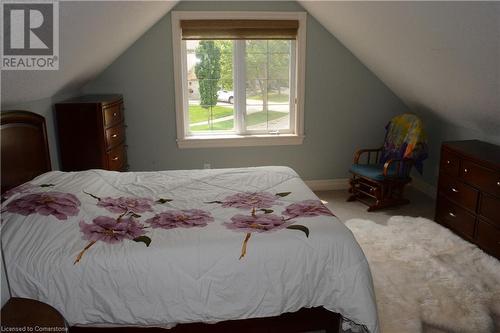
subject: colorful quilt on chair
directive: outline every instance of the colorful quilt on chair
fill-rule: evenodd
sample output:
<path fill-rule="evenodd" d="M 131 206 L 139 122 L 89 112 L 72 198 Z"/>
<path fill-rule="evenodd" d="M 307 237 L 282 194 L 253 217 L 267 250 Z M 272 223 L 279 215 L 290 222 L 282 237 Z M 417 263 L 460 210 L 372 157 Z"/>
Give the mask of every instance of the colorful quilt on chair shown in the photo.
<path fill-rule="evenodd" d="M 386 135 L 380 163 L 384 163 L 390 159 L 401 158 L 410 158 L 415 161 L 414 166 L 422 175 L 423 170 L 423 162 L 428 156 L 428 152 L 427 139 L 424 131 L 422 122 L 416 115 L 407 113 L 395 117 L 390 121 L 386 127 Z"/>

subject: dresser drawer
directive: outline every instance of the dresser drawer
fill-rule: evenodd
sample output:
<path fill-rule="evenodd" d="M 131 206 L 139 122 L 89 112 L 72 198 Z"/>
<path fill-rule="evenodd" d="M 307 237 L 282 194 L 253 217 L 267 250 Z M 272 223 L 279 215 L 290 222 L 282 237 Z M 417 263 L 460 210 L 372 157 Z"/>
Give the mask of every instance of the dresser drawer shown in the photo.
<path fill-rule="evenodd" d="M 127 156 L 126 153 L 126 149 L 125 145 L 121 144 L 107 152 L 108 168 L 108 170 L 115 171 L 121 171 L 125 169 Z"/>
<path fill-rule="evenodd" d="M 117 103 L 112 105 L 111 105 L 103 109 L 104 117 L 104 126 L 106 127 L 122 122 L 124 117 L 123 116 L 123 104 L 121 103 Z"/>
<path fill-rule="evenodd" d="M 477 187 L 482 191 L 485 191 L 500 196 L 500 174 L 494 171 L 480 166 L 474 163 L 467 160 L 463 160 L 460 174 L 461 178 L 470 184 Z"/>
<path fill-rule="evenodd" d="M 458 206 L 454 204 L 443 196 L 439 196 L 438 200 L 436 218 L 438 222 L 446 226 L 455 231 L 464 237 L 468 238 L 469 240 L 473 239 L 474 234 L 475 216 L 471 214 L 465 209 Z"/>
<path fill-rule="evenodd" d="M 495 225 L 500 229 L 500 199 L 494 197 L 486 194 L 482 194 L 481 196 L 479 208 L 479 214 L 484 217 L 488 219 Z"/>
<path fill-rule="evenodd" d="M 107 129 L 106 130 L 106 145 L 107 149 L 111 148 L 123 142 L 125 138 L 125 129 L 122 123 L 118 125 L 114 126 Z"/>
<path fill-rule="evenodd" d="M 459 157 L 455 154 L 446 150 L 442 149 L 441 154 L 440 170 L 445 173 L 452 176 L 458 177 L 459 173 L 460 165 L 460 161 Z"/>
<path fill-rule="evenodd" d="M 478 223 L 476 242 L 479 246 L 496 257 L 500 259 L 500 230 L 494 226 L 482 220 L 479 220 Z"/>
<path fill-rule="evenodd" d="M 477 205 L 479 192 L 456 178 L 448 176 L 442 172 L 439 179 L 439 190 L 440 194 L 445 195 L 449 199 L 453 201 L 463 207 L 475 212 Z"/>

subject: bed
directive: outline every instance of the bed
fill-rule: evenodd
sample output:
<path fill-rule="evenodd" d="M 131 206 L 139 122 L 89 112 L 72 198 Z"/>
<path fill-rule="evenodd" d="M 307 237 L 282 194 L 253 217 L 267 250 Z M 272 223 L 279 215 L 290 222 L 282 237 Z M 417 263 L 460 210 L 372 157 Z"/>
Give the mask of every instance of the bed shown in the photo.
<path fill-rule="evenodd" d="M 342 315 L 342 327 L 367 332 L 379 332 L 373 287 L 369 267 L 365 257 L 350 231 L 319 200 L 290 167 L 271 167 L 122 173 L 100 170 L 73 172 L 48 171 L 42 168 L 35 179 L 19 177 L 2 190 L 2 247 L 12 295 L 40 300 L 53 306 L 61 312 L 75 331 L 113 327 L 186 327 L 195 323 L 242 323 L 242 327 L 259 318 L 280 318 L 301 313 L 304 320 L 317 318 L 318 313 L 330 313 L 327 331 L 334 331 L 335 314 Z M 24 118 L 14 117 L 19 127 L 38 126 L 38 135 L 30 135 L 37 145 L 47 147 L 44 123 L 33 123 L 27 112 Z M 23 152 L 11 152 L 3 128 L 10 128 L 9 137 L 16 138 L 8 114 L 2 114 L 2 164 L 10 162 L 3 157 Z M 313 323 L 306 329 L 317 329 L 318 323 Z M 2 179 L 13 176 L 2 173 Z M 39 154 L 41 158 L 48 158 L 48 154 Z"/>

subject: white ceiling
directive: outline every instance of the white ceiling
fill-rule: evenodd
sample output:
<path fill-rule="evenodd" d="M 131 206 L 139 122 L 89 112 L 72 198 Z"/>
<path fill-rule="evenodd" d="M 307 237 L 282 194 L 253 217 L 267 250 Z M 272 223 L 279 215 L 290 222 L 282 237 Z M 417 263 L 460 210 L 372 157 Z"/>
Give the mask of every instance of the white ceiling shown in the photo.
<path fill-rule="evenodd" d="M 433 112 L 450 122 L 460 126 L 493 134 L 500 135 L 500 2 L 345 2 L 323 1 L 299 1 L 301 5 L 345 45 L 392 90 L 414 110 L 423 109 Z"/>
<path fill-rule="evenodd" d="M 23 102 L 36 100 L 75 91 L 99 74 L 103 70 L 177 3 L 177 1 L 73 1 L 60 1 L 60 69 L 56 71 L 2 71 L 2 105 L 11 105 Z"/>

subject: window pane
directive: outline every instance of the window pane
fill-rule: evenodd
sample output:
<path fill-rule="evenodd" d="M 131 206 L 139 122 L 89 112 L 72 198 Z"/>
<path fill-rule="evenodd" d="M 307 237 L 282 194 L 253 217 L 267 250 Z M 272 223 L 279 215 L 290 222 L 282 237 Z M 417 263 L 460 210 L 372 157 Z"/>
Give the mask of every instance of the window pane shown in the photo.
<path fill-rule="evenodd" d="M 269 104 L 284 104 L 289 105 L 289 101 L 290 97 L 289 95 L 290 91 L 289 86 L 289 80 L 288 79 L 284 80 L 268 80 L 267 85 L 267 92 L 268 100 Z"/>
<path fill-rule="evenodd" d="M 262 96 L 255 95 L 252 99 L 247 99 L 246 112 L 245 118 L 246 126 L 247 130 L 267 131 L 267 113 L 264 109 L 264 105 L 263 103 Z"/>
<path fill-rule="evenodd" d="M 262 105 L 263 100 L 267 90 L 267 79 L 251 79 L 247 80 L 246 87 L 246 101 L 247 105 Z"/>
<path fill-rule="evenodd" d="M 247 130 L 252 131 L 268 131 L 285 130 L 290 128 L 290 119 L 289 89 L 288 80 L 248 80 L 246 90 L 246 120 Z"/>
<path fill-rule="evenodd" d="M 289 80 L 290 59 L 290 55 L 282 53 L 276 53 L 274 54 L 269 54 L 269 64 L 268 69 L 269 67 L 268 78 L 271 79 L 284 79 Z"/>
<path fill-rule="evenodd" d="M 289 82 L 290 72 L 290 41 L 280 40 L 275 40 L 257 41 L 254 40 L 250 41 L 246 41 L 246 57 L 245 61 L 246 69 L 246 131 L 260 131 L 264 132 L 290 129 L 290 86 Z"/>
<path fill-rule="evenodd" d="M 268 42 L 267 40 L 247 40 L 246 43 L 246 50 L 247 54 L 252 53 L 257 54 L 255 53 L 267 54 L 267 50 Z"/>
<path fill-rule="evenodd" d="M 290 49 L 291 41 L 289 40 L 269 40 L 268 46 L 269 52 L 269 53 L 273 54 L 280 53 L 288 54 L 290 53 Z"/>
<path fill-rule="evenodd" d="M 266 79 L 268 75 L 267 68 L 268 59 L 267 54 L 261 53 L 248 53 L 247 51 L 246 58 L 246 75 L 247 79 Z"/>
<path fill-rule="evenodd" d="M 188 98 L 189 110 L 188 108 L 189 130 L 192 133 L 198 133 L 220 131 L 230 131 L 234 130 L 234 111 L 233 72 L 233 41 L 209 40 L 186 40 Z"/>
<path fill-rule="evenodd" d="M 267 93 L 268 101 L 268 112 L 269 116 L 268 125 L 268 130 L 272 131 L 290 129 L 290 98 L 289 79 L 284 80 L 268 80 L 268 89 Z"/>

